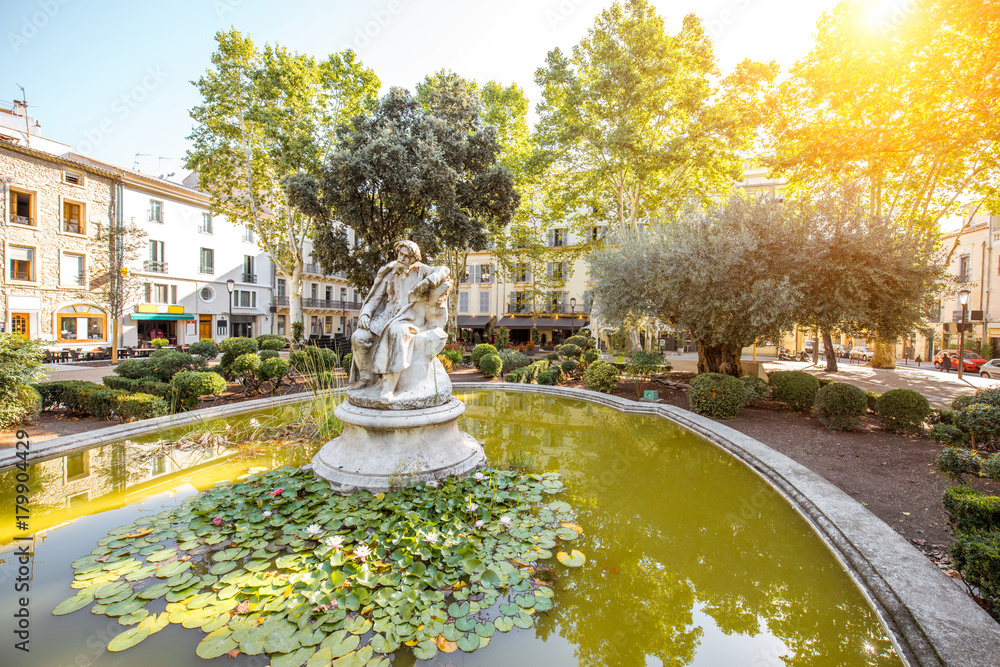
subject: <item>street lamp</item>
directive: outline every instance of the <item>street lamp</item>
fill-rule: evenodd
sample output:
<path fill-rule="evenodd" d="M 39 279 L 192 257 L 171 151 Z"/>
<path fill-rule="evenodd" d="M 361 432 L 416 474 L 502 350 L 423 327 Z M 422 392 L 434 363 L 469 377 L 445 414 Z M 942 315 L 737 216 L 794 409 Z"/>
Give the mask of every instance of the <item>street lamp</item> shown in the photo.
<path fill-rule="evenodd" d="M 962 312 L 960 334 L 960 342 L 958 354 L 958 368 L 957 375 L 960 380 L 963 376 L 963 360 L 966 316 L 966 309 L 970 296 L 971 292 L 966 289 L 958 290 L 957 299 L 962 308 Z"/>
<path fill-rule="evenodd" d="M 571 337 L 575 335 L 575 308 L 577 301 L 575 297 L 570 299 L 571 311 Z"/>
<path fill-rule="evenodd" d="M 227 290 L 230 296 L 229 301 L 229 338 L 233 337 L 233 317 L 232 313 L 233 297 L 235 282 L 232 278 L 226 281 Z"/>

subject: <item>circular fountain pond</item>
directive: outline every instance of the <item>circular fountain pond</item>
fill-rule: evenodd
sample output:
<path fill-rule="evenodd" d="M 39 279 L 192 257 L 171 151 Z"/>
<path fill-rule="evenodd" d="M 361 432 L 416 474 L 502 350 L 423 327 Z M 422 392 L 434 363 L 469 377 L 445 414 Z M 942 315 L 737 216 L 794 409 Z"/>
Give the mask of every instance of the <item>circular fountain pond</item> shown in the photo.
<path fill-rule="evenodd" d="M 529 627 L 493 633 L 488 645 L 471 653 L 456 650 L 421 661 L 404 645 L 391 656 L 391 664 L 604 666 L 669 665 L 729 666 L 790 665 L 901 665 L 884 626 L 859 588 L 811 527 L 770 485 L 733 457 L 677 425 L 660 418 L 625 414 L 575 399 L 492 391 L 456 393 L 468 406 L 459 426 L 483 442 L 490 466 L 558 473 L 564 489 L 557 498 L 571 506 L 582 535 L 569 546 L 587 555 L 585 566 L 569 568 L 553 558 L 535 566 L 553 589 L 551 609 L 532 612 Z M 235 447 L 225 433 L 246 433 L 252 423 L 269 425 L 302 417 L 302 406 L 273 408 L 134 439 L 137 444 L 211 430 L 214 436 L 200 445 L 171 450 L 115 443 L 29 465 L 34 538 L 31 589 L 32 649 L 28 663 L 9 641 L 0 646 L 1 664 L 170 666 L 202 662 L 195 654 L 204 632 L 171 624 L 124 652 L 107 652 L 108 642 L 127 629 L 114 618 L 81 610 L 52 617 L 54 607 L 74 593 L 72 562 L 88 555 L 110 531 L 176 507 L 222 480 L 235 480 L 248 472 L 307 464 L 320 445 L 274 437 L 251 446 Z M 0 525 L 0 580 L 12 582 L 17 570 L 13 526 Z M 0 492 L 7 507 L 14 506 L 15 470 L 0 472 Z M 216 659 L 221 664 L 264 665 L 266 657 L 239 655 Z M 5 594 L 0 610 L 9 619 L 15 602 Z M 193 569 L 207 571 L 214 564 L 207 558 Z"/>

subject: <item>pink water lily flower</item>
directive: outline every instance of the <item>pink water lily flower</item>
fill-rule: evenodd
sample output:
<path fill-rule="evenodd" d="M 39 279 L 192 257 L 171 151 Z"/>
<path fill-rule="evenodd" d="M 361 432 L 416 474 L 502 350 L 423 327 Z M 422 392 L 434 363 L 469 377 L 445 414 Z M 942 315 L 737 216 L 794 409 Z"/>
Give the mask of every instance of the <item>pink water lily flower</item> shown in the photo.
<path fill-rule="evenodd" d="M 215 517 L 212 522 L 215 526 L 220 526 L 223 522 L 223 521 L 222 517 Z"/>
<path fill-rule="evenodd" d="M 269 493 L 270 496 L 274 497 L 281 494 L 285 490 L 282 488 L 280 488 L 276 490 Z"/>

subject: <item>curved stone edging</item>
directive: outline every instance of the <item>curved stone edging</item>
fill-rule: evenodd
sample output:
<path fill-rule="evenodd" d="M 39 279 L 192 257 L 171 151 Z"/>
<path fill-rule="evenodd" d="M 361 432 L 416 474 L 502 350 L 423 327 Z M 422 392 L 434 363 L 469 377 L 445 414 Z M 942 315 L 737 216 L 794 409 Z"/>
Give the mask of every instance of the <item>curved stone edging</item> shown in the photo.
<path fill-rule="evenodd" d="M 833 551 L 877 611 L 905 662 L 912 666 L 993 667 L 1000 664 L 1000 626 L 957 585 L 893 529 L 844 492 L 813 471 L 752 438 L 718 422 L 674 406 L 639 402 L 587 390 L 537 385 L 474 382 L 453 384 L 456 391 L 500 390 L 542 394 L 579 399 L 629 413 L 660 416 L 681 425 L 735 456 L 772 485 L 808 522 Z"/>
<path fill-rule="evenodd" d="M 495 382 L 453 383 L 454 390 L 512 391 L 574 398 L 628 413 L 661 416 L 690 430 L 739 459 L 773 486 L 810 524 L 838 558 L 877 611 L 905 663 L 915 666 L 994 667 L 1000 664 L 1000 626 L 953 582 L 896 532 L 844 492 L 813 471 L 752 438 L 718 422 L 673 406 L 639 402 L 583 389 Z M 45 441 L 32 448 L 27 459 L 29 463 L 156 431 L 300 401 L 312 394 L 298 394 L 263 398 L 120 425 Z M 0 456 L 0 471 L 18 462 L 13 447 Z M 333 395 L 338 391 L 329 389 L 320 395 Z"/>

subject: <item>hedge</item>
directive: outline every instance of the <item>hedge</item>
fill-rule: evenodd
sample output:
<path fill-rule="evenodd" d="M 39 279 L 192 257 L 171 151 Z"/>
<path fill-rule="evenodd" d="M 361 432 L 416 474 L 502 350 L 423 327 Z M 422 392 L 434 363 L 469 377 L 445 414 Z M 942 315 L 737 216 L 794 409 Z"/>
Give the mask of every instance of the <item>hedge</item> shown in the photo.
<path fill-rule="evenodd" d="M 196 407 L 201 396 L 212 395 L 219 395 L 227 389 L 227 382 L 219 374 L 212 372 L 182 371 L 174 376 L 169 385 L 172 391 L 172 398 L 176 410 L 190 410 Z"/>
<path fill-rule="evenodd" d="M 687 394 L 691 411 L 716 419 L 731 419 L 738 415 L 746 403 L 746 392 L 743 383 L 738 379 L 729 375 L 717 373 L 702 373 L 693 378 Z"/>

